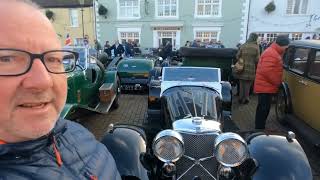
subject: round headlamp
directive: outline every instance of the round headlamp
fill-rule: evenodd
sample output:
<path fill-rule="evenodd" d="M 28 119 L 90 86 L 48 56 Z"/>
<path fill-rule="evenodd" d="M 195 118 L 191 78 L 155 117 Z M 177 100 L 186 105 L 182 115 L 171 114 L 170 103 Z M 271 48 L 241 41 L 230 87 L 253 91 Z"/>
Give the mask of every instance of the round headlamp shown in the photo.
<path fill-rule="evenodd" d="M 184 144 L 182 136 L 177 132 L 173 130 L 164 130 L 159 133 L 156 136 L 153 141 L 153 143 L 152 148 L 155 156 L 160 160 L 164 162 L 174 162 L 180 159 L 184 152 Z"/>
<path fill-rule="evenodd" d="M 216 138 L 215 145 L 215 155 L 218 162 L 227 167 L 234 167 L 238 166 L 249 157 L 249 153 L 246 142 L 245 141 L 240 135 L 233 133 L 224 133 L 220 135 Z"/>

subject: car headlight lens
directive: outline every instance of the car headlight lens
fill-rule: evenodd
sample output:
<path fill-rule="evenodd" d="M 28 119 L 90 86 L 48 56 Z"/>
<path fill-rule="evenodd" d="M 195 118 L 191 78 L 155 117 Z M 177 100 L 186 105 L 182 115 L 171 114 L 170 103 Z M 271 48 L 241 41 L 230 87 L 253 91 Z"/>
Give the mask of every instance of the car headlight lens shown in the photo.
<path fill-rule="evenodd" d="M 246 142 L 245 141 L 242 137 L 237 134 L 233 133 L 225 133 L 218 136 L 215 142 L 215 155 L 218 162 L 227 167 L 234 167 L 238 166 L 245 160 L 249 157 L 249 153 Z"/>
<path fill-rule="evenodd" d="M 164 162 L 174 162 L 180 159 L 184 152 L 184 144 L 181 134 L 173 130 L 165 130 L 158 133 L 153 142 L 153 146 L 152 146 L 155 156 L 160 160 Z"/>

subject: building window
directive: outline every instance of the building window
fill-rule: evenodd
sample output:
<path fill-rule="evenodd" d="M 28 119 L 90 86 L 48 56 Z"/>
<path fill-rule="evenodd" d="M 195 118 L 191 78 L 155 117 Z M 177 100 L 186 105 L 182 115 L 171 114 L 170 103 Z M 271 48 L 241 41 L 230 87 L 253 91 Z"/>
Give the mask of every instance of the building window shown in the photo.
<path fill-rule="evenodd" d="M 292 33 L 291 36 L 291 40 L 301 40 L 302 39 L 302 35 L 304 34 L 300 33 Z"/>
<path fill-rule="evenodd" d="M 76 9 L 71 9 L 69 10 L 70 20 L 70 26 L 73 27 L 79 27 L 78 14 L 78 10 Z"/>
<path fill-rule="evenodd" d="M 288 0 L 287 3 L 287 9 L 286 13 L 289 14 L 305 14 L 307 13 L 308 1 L 309 0 Z"/>
<path fill-rule="evenodd" d="M 125 42 L 123 41 L 130 42 L 135 42 L 139 43 L 140 41 L 140 35 L 141 29 L 139 28 L 118 28 L 118 39 L 120 43 Z"/>
<path fill-rule="evenodd" d="M 140 18 L 140 0 L 117 0 L 118 17 L 119 19 L 136 18 Z"/>
<path fill-rule="evenodd" d="M 156 0 L 156 17 L 178 17 L 178 0 Z"/>
<path fill-rule="evenodd" d="M 139 43 L 139 32 L 120 32 L 120 42 L 125 42 L 123 41 L 130 42 L 135 42 Z"/>
<path fill-rule="evenodd" d="M 219 35 L 221 30 L 220 28 L 212 27 L 213 28 L 207 27 L 209 28 L 194 28 L 194 39 L 199 40 L 202 42 L 207 43 L 211 41 L 212 40 L 218 41 L 219 39 Z"/>
<path fill-rule="evenodd" d="M 266 36 L 266 40 L 268 43 L 271 42 L 275 41 L 277 37 L 278 34 L 276 33 L 267 33 Z"/>
<path fill-rule="evenodd" d="M 221 12 L 220 14 L 221 4 L 221 0 L 196 0 L 195 11 L 195 16 L 198 17 L 209 17 L 220 16 Z"/>

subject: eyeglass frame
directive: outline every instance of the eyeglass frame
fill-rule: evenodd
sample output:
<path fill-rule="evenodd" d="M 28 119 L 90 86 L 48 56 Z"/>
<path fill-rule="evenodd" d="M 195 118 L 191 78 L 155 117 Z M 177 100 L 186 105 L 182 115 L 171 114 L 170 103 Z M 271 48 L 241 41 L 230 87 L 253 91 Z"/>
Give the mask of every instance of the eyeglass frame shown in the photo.
<path fill-rule="evenodd" d="M 2 50 L 9 50 L 14 51 L 23 52 L 29 55 L 30 59 L 30 62 L 29 67 L 25 70 L 27 71 L 18 74 L 6 75 L 1 75 L 0 73 L 0 76 L 19 76 L 25 74 L 29 72 L 32 66 L 35 59 L 40 59 L 40 60 L 43 64 L 48 72 L 54 74 L 62 74 L 69 73 L 74 71 L 77 65 L 76 64 L 77 61 L 79 57 L 79 53 L 74 51 L 66 50 L 60 49 L 62 50 L 54 50 L 46 51 L 40 54 L 35 54 L 24 50 L 12 48 L 0 48 L 0 52 Z M 67 52 L 72 53 L 75 57 L 75 66 L 69 71 L 58 73 L 57 73 L 50 71 L 44 61 L 44 55 L 51 52 Z"/>

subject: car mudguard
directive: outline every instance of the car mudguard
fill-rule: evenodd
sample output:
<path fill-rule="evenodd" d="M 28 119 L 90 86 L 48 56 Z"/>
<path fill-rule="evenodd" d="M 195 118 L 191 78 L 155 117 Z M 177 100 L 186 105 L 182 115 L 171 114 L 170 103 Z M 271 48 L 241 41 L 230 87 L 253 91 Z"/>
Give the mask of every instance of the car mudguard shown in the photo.
<path fill-rule="evenodd" d="M 65 119 L 69 116 L 69 115 L 74 113 L 77 106 L 78 105 L 74 104 L 66 103 L 61 112 L 59 117 Z"/>
<path fill-rule="evenodd" d="M 133 126 L 123 126 L 115 127 L 104 136 L 101 142 L 106 145 L 106 146 L 115 159 L 117 166 L 119 172 L 122 177 L 136 177 L 142 180 L 148 180 L 147 170 L 145 169 L 140 161 L 140 157 L 141 153 L 146 153 L 146 142 L 144 132 L 143 130 L 137 127 Z"/>
<path fill-rule="evenodd" d="M 116 83 L 117 81 L 117 72 L 115 71 L 107 71 L 105 74 L 104 83 Z"/>
<path fill-rule="evenodd" d="M 292 112 L 292 108 L 291 97 L 289 87 L 287 83 L 283 82 L 282 82 L 280 86 L 280 89 L 284 89 L 283 90 L 285 94 L 285 99 L 286 107 L 287 109 L 286 108 L 287 113 L 291 113 Z"/>
<path fill-rule="evenodd" d="M 230 83 L 226 81 L 222 81 L 221 83 L 222 89 L 222 93 L 223 109 L 225 111 L 230 111 L 231 113 L 232 103 L 232 87 Z"/>
<path fill-rule="evenodd" d="M 247 140 L 250 156 L 256 160 L 258 164 L 258 168 L 252 176 L 253 180 L 293 180 L 301 179 L 306 180 L 312 180 L 313 177 L 310 165 L 304 151 L 296 139 L 282 136 L 274 135 L 267 135 L 263 133 L 257 133 L 248 138 Z"/>

